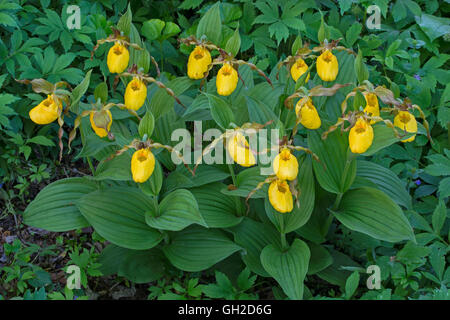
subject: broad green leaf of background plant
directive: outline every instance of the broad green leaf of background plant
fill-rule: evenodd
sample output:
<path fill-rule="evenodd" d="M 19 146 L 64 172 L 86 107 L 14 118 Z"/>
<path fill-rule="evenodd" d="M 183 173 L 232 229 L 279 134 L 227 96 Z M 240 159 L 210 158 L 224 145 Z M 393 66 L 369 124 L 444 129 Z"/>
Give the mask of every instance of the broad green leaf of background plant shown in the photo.
<path fill-rule="evenodd" d="M 395 173 L 388 169 L 384 167 L 373 162 L 362 160 L 357 160 L 357 176 L 367 179 L 376 184 L 377 188 L 378 188 L 385 193 L 398 204 L 403 206 L 407 209 L 412 209 L 412 200 L 410 194 L 406 191 L 406 187 L 404 183 L 399 179 Z"/>
<path fill-rule="evenodd" d="M 212 266 L 218 262 L 226 258 L 235 252 L 242 249 L 232 241 L 221 231 L 217 229 L 208 229 L 197 226 L 191 226 L 179 232 L 172 234 L 170 244 L 163 247 L 163 251 L 165 255 L 174 266 L 181 270 L 192 272 L 204 270 Z"/>
<path fill-rule="evenodd" d="M 308 130 L 308 144 L 313 152 L 319 157 L 320 162 L 313 161 L 313 166 L 316 178 L 321 186 L 328 191 L 336 194 L 345 192 L 352 184 L 356 174 L 356 162 L 354 158 L 347 158 L 347 155 L 350 154 L 348 144 L 348 133 L 342 133 L 337 130 L 328 135 L 327 139 L 322 140 L 321 135 L 323 131 L 320 129 L 316 130 Z"/>
<path fill-rule="evenodd" d="M 409 222 L 398 205 L 382 191 L 368 187 L 361 187 L 361 188 L 350 190 L 344 194 L 338 210 L 334 213 L 335 217 L 349 229 L 367 234 L 374 238 L 390 242 L 398 242 L 404 240 L 411 240 L 415 239 L 413 231 Z"/>
<path fill-rule="evenodd" d="M 191 192 L 185 189 L 179 189 L 172 192 L 163 199 L 157 208 L 154 206 L 149 208 L 150 210 L 146 212 L 146 221 L 148 225 L 156 229 L 162 230 L 177 231 L 181 230 L 194 223 L 205 226 L 205 222 L 200 213 L 197 202 Z"/>
<path fill-rule="evenodd" d="M 291 246 L 287 250 L 283 251 L 271 244 L 265 247 L 261 253 L 261 262 L 264 268 L 280 285 L 283 290 L 290 299 L 299 300 L 303 298 L 304 285 L 303 282 L 307 272 L 310 256 L 310 251 L 306 243 L 299 239 L 295 239 Z"/>
<path fill-rule="evenodd" d="M 162 237 L 160 232 L 149 227 L 145 221 L 145 213 L 153 204 L 149 197 L 145 195 L 136 188 L 130 187 L 113 187 L 96 191 L 85 196 L 78 200 L 76 204 L 81 213 L 101 236 L 107 240 L 119 246 L 130 249 L 139 250 L 149 249 L 157 245 L 161 241 Z"/>
<path fill-rule="evenodd" d="M 222 23 L 220 13 L 220 1 L 211 7 L 203 16 L 200 20 L 197 29 L 196 36 L 198 40 L 204 35 L 206 35 L 207 39 L 217 45 L 220 43 L 222 36 L 221 29 L 222 31 Z"/>
<path fill-rule="evenodd" d="M 69 178 L 59 180 L 50 184 L 44 188 L 28 206 L 25 210 L 24 215 L 24 223 L 31 226 L 44 229 L 55 232 L 61 232 L 73 230 L 89 226 L 89 222 L 82 216 L 75 204 L 77 200 L 86 195 L 97 190 L 97 184 L 93 181 L 83 178 Z"/>
<path fill-rule="evenodd" d="M 236 206 L 236 201 L 231 197 L 221 194 L 221 190 L 226 187 L 223 183 L 218 182 L 209 184 L 196 188 L 189 189 L 197 200 L 198 205 L 201 215 L 202 215 L 207 226 L 211 228 L 224 228 L 231 227 L 238 224 L 242 221 L 242 217 L 236 216 L 238 209 Z"/>
<path fill-rule="evenodd" d="M 259 275 L 267 278 L 269 275 L 263 267 L 260 259 L 261 251 L 267 246 L 274 243 L 278 246 L 281 246 L 279 233 L 271 226 L 254 220 L 247 217 L 245 217 L 241 223 L 229 230 L 234 234 L 234 239 L 237 244 L 243 247 L 246 251 L 241 255 L 244 262 L 250 269 L 250 270 Z"/>
<path fill-rule="evenodd" d="M 164 257 L 161 251 L 155 248 L 148 250 L 133 250 L 120 247 L 110 243 L 101 253 L 98 261 L 102 264 L 101 269 L 100 269 L 104 275 L 110 275 L 115 273 L 119 276 L 123 276 L 136 283 L 147 283 L 160 279 L 164 274 L 165 268 Z"/>

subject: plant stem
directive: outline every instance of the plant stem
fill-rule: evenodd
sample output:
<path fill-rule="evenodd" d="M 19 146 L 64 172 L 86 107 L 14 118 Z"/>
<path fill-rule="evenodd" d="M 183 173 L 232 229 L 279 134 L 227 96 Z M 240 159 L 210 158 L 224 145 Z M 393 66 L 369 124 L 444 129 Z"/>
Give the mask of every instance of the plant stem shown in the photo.
<path fill-rule="evenodd" d="M 236 186 L 237 182 L 236 184 L 236 178 L 233 166 L 232 164 L 228 164 L 229 172 L 230 172 L 233 184 L 234 185 Z"/>

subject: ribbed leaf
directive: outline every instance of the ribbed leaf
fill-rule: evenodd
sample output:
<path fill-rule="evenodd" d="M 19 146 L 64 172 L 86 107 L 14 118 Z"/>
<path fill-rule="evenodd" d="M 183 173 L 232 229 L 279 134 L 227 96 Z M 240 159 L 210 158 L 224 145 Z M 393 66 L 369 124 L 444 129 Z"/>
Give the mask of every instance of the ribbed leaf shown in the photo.
<path fill-rule="evenodd" d="M 109 244 L 101 253 L 99 259 L 102 265 L 101 270 L 104 275 L 110 275 L 115 273 L 128 279 L 136 283 L 146 283 L 157 280 L 163 276 L 165 268 L 164 260 L 164 256 L 160 250 L 155 248 L 148 250 L 132 250 L 116 246 L 117 245 Z"/>
<path fill-rule="evenodd" d="M 400 139 L 395 136 L 393 129 L 389 128 L 383 123 L 378 123 L 373 126 L 374 134 L 374 138 L 372 144 L 369 148 L 363 155 L 370 156 L 374 154 L 380 150 L 404 139 L 406 139 L 413 134 L 407 134 Z"/>
<path fill-rule="evenodd" d="M 233 112 L 229 104 L 224 100 L 214 95 L 209 94 L 205 94 L 208 98 L 209 103 L 212 117 L 217 124 L 224 130 L 229 129 L 230 123 L 235 121 Z"/>
<path fill-rule="evenodd" d="M 280 285 L 283 290 L 290 299 L 299 300 L 303 298 L 304 285 L 303 282 L 307 272 L 310 256 L 310 251 L 306 243 L 296 238 L 288 250 L 283 251 L 271 244 L 264 248 L 261 254 L 261 262 L 264 268 Z"/>
<path fill-rule="evenodd" d="M 230 172 L 221 169 L 221 167 L 213 165 L 208 165 L 204 164 L 198 166 L 194 176 L 183 166 L 178 166 L 176 170 L 169 174 L 169 176 L 163 181 L 164 185 L 163 192 L 168 192 L 175 189 L 180 188 L 186 188 L 199 187 L 203 185 L 212 183 L 217 181 L 221 181 L 225 179 L 230 176 Z"/>
<path fill-rule="evenodd" d="M 218 262 L 226 258 L 241 248 L 232 241 L 221 231 L 217 229 L 207 229 L 197 226 L 192 226 L 172 235 L 170 244 L 162 248 L 163 252 L 172 264 L 179 269 L 185 271 L 194 272 L 204 270 L 212 266 Z"/>
<path fill-rule="evenodd" d="M 220 11 L 220 3 L 217 3 L 211 7 L 203 16 L 200 20 L 197 29 L 196 35 L 199 40 L 205 34 L 207 39 L 217 45 L 219 45 L 222 37 L 221 31 L 222 29 L 222 25 Z"/>
<path fill-rule="evenodd" d="M 116 245 L 130 249 L 141 250 L 152 248 L 160 242 L 162 238 L 161 234 L 156 230 L 149 227 L 145 221 L 145 213 L 153 204 L 150 198 L 142 193 L 139 189 L 131 187 L 114 187 L 96 191 L 81 198 L 76 204 L 82 214 L 102 237 Z"/>
<path fill-rule="evenodd" d="M 28 206 L 24 213 L 24 223 L 31 226 L 44 229 L 55 232 L 60 232 L 72 230 L 89 226 L 89 222 L 83 217 L 78 209 L 75 205 L 76 201 L 90 192 L 94 192 L 97 188 L 97 184 L 93 181 L 83 178 L 67 178 L 52 183 L 45 187 Z"/>
<path fill-rule="evenodd" d="M 154 228 L 159 229 L 173 231 L 179 231 L 194 223 L 204 225 L 205 223 L 200 213 L 196 200 L 190 191 L 183 189 L 179 189 L 172 192 L 161 201 L 156 212 L 154 205 L 146 214 L 146 221 L 148 225 Z"/>
<path fill-rule="evenodd" d="M 385 193 L 391 198 L 398 204 L 403 206 L 408 209 L 411 209 L 412 203 L 411 197 L 407 191 L 403 182 L 399 179 L 395 173 L 388 169 L 384 167 L 369 161 L 357 160 L 357 176 L 367 179 L 376 185 L 379 189 Z"/>
<path fill-rule="evenodd" d="M 408 220 L 407 219 L 400 208 L 391 198 L 381 191 L 373 188 L 363 187 L 346 192 L 343 197 L 338 211 L 335 213 L 335 217 L 349 229 L 364 233 L 374 238 L 391 242 L 396 242 L 404 240 L 414 240 L 414 234 Z"/>
<path fill-rule="evenodd" d="M 97 167 L 95 173 L 94 179 L 101 180 L 107 179 L 123 181 L 127 181 L 132 180 L 131 167 L 131 153 L 132 152 L 128 151 L 110 160 L 102 160 Z"/>
<path fill-rule="evenodd" d="M 197 201 L 200 212 L 204 219 L 208 227 L 217 228 L 224 228 L 231 227 L 241 222 L 242 217 L 237 217 L 236 214 L 237 209 L 236 204 L 232 197 L 221 194 L 221 190 L 226 186 L 222 183 L 213 183 L 202 186 L 202 187 L 190 189 Z"/>
<path fill-rule="evenodd" d="M 237 189 L 233 190 L 223 189 L 222 192 L 227 195 L 237 196 L 246 198 L 251 191 L 256 188 L 256 186 L 268 177 L 261 175 L 261 167 L 257 166 L 244 170 L 239 173 L 236 178 L 236 184 Z M 262 188 L 252 195 L 252 199 L 262 198 L 266 198 L 268 187 L 266 183 Z"/>
<path fill-rule="evenodd" d="M 240 224 L 230 229 L 234 236 L 234 241 L 245 249 L 242 255 L 243 262 L 255 273 L 261 276 L 268 277 L 269 275 L 262 266 L 260 256 L 262 251 L 267 245 L 275 243 L 280 247 L 280 237 L 278 232 L 273 227 L 251 219 L 246 217 Z"/>
<path fill-rule="evenodd" d="M 346 170 L 348 146 L 348 133 L 342 133 L 337 130 L 328 135 L 327 139 L 323 140 L 321 139 L 322 129 L 316 130 L 308 130 L 308 144 L 314 153 L 318 155 L 320 162 L 314 161 L 313 164 L 315 175 L 320 185 L 326 190 L 333 193 L 344 193 L 352 184 L 356 174 L 356 162 L 353 158 L 349 163 Z"/>
<path fill-rule="evenodd" d="M 322 246 L 311 242 L 309 242 L 308 245 L 310 249 L 311 255 L 307 275 L 313 274 L 317 274 L 316 273 L 321 271 L 328 267 L 333 263 L 333 259 L 329 252 Z"/>

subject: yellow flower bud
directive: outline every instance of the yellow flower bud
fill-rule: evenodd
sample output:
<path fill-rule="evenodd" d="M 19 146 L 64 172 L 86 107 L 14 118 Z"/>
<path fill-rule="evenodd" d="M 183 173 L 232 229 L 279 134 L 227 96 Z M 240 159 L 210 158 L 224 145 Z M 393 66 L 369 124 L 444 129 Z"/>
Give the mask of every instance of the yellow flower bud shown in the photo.
<path fill-rule="evenodd" d="M 395 116 L 394 121 L 394 125 L 402 130 L 403 130 L 409 133 L 417 133 L 418 128 L 416 119 L 415 119 L 414 115 L 413 115 L 407 111 L 399 111 L 399 113 Z M 413 136 L 407 139 L 401 140 L 403 142 L 409 142 L 414 141 L 416 134 L 413 135 Z"/>
<path fill-rule="evenodd" d="M 336 79 L 338 72 L 338 61 L 335 55 L 333 55 L 329 50 L 325 50 L 317 59 L 316 66 L 317 72 L 320 78 L 324 81 L 333 81 Z"/>
<path fill-rule="evenodd" d="M 372 126 L 363 118 L 359 118 L 356 122 L 356 124 L 351 128 L 349 136 L 349 142 L 350 148 L 353 153 L 363 153 L 372 145 L 374 135 Z"/>
<path fill-rule="evenodd" d="M 273 169 L 278 178 L 282 180 L 293 180 L 297 178 L 298 172 L 298 162 L 296 157 L 292 154 L 288 148 L 284 148 L 275 158 L 273 164 Z"/>
<path fill-rule="evenodd" d="M 275 210 L 281 213 L 286 213 L 292 211 L 293 207 L 293 197 L 288 184 L 283 180 L 277 179 L 271 183 L 268 190 L 269 200 L 271 204 Z"/>
<path fill-rule="evenodd" d="M 138 183 L 142 183 L 148 180 L 152 174 L 154 170 L 155 164 L 155 158 L 153 154 L 148 147 L 143 149 L 140 149 L 134 152 L 131 161 L 131 168 L 133 180 Z"/>
<path fill-rule="evenodd" d="M 237 132 L 227 141 L 227 149 L 230 155 L 235 162 L 244 167 L 252 166 L 256 164 L 255 158 L 249 147 L 248 143 L 244 136 L 241 133 Z"/>
<path fill-rule="evenodd" d="M 216 82 L 217 92 L 219 95 L 226 96 L 230 95 L 236 88 L 238 81 L 238 75 L 236 70 L 229 63 L 225 63 L 221 68 L 218 73 L 216 78 Z"/>
<path fill-rule="evenodd" d="M 304 97 L 297 102 L 296 107 L 296 111 L 297 117 L 301 116 L 301 120 L 300 123 L 305 127 L 309 129 L 318 129 L 321 125 L 321 120 L 317 111 L 310 98 L 308 97 L 309 98 Z M 300 105 L 303 103 L 304 99 L 308 99 L 306 103 L 302 106 Z"/>
<path fill-rule="evenodd" d="M 188 77 L 192 79 L 201 79 L 204 77 L 204 73 L 208 70 L 208 68 L 212 61 L 210 53 L 207 49 L 201 46 L 196 46 L 194 50 L 191 53 L 189 57 L 187 69 Z"/>
<path fill-rule="evenodd" d="M 290 71 L 291 73 L 291 75 L 294 81 L 297 81 L 299 77 L 303 75 L 307 70 L 308 69 L 308 65 L 306 64 L 302 58 L 300 58 L 296 60 L 296 61 L 292 66 Z M 310 77 L 310 74 L 308 74 L 306 78 L 305 83 L 307 83 Z"/>
<path fill-rule="evenodd" d="M 62 109 L 61 103 L 58 99 L 54 100 L 52 95 L 47 95 L 49 96 L 35 107 L 30 110 L 29 113 L 30 118 L 34 123 L 42 125 L 48 124 L 54 121 L 58 118 L 59 113 Z"/>
<path fill-rule="evenodd" d="M 126 88 L 124 100 L 125 100 L 125 104 L 127 108 L 137 111 L 141 107 L 142 107 L 145 102 L 147 95 L 147 88 L 144 82 L 137 78 L 133 78 L 128 84 Z"/>
<path fill-rule="evenodd" d="M 364 112 L 368 115 L 372 117 L 378 117 L 380 116 L 380 112 L 378 99 L 376 95 L 372 93 L 365 93 L 364 95 L 366 102 L 366 107 L 364 108 Z M 374 120 L 370 120 L 370 124 L 373 124 L 377 122 Z"/>
<path fill-rule="evenodd" d="M 112 124 L 112 115 L 110 111 L 108 110 L 104 110 L 102 111 L 91 111 L 90 114 L 90 122 L 92 127 L 94 131 L 98 136 L 102 138 L 107 136 Z M 104 129 L 107 128 L 107 130 Z"/>
<path fill-rule="evenodd" d="M 107 63 L 110 73 L 120 73 L 124 71 L 127 67 L 129 62 L 129 53 L 128 49 L 124 46 L 116 42 L 110 49 L 107 56 Z"/>

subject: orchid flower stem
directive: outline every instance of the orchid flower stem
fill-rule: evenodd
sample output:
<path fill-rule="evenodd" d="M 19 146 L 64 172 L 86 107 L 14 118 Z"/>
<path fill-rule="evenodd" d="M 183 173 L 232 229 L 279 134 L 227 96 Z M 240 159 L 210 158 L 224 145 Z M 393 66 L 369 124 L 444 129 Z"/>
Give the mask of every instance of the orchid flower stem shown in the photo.
<path fill-rule="evenodd" d="M 233 196 L 234 201 L 236 206 L 236 211 L 238 215 L 238 216 L 242 216 L 242 208 L 240 200 L 238 196 Z M 236 186 L 236 178 L 233 166 L 233 164 L 227 164 L 229 169 L 230 174 L 232 179 L 233 185 Z M 246 213 L 247 212 L 243 213 L 246 214 Z"/>
<path fill-rule="evenodd" d="M 234 185 L 236 186 L 236 178 L 233 166 L 233 164 L 228 164 L 229 172 L 230 172 L 233 184 Z"/>

